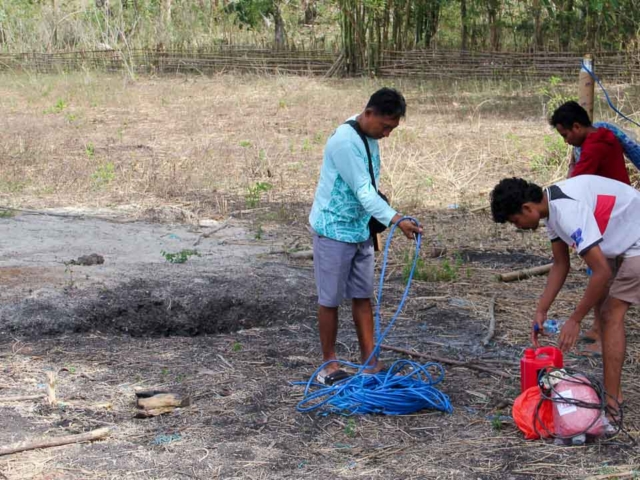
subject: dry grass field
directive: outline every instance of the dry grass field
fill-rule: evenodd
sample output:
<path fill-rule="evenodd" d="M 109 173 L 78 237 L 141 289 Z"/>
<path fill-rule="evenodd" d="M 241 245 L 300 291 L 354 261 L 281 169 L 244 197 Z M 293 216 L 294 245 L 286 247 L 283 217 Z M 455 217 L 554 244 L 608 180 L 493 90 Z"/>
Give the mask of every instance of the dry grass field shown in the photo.
<path fill-rule="evenodd" d="M 186 204 L 193 212 L 217 208 L 223 215 L 226 202 L 250 196 L 259 182 L 271 186 L 265 197 L 272 201 L 310 203 L 326 139 L 338 124 L 361 109 L 371 92 L 383 84 L 372 80 L 325 81 L 295 77 L 216 77 L 142 78 L 135 81 L 88 72 L 56 76 L 3 76 L 0 88 L 1 129 L 0 144 L 0 192 L 5 204 L 28 206 L 85 204 L 95 206 L 124 205 L 145 206 L 170 203 Z M 504 175 L 520 174 L 543 182 L 563 175 L 566 149 L 544 120 L 547 103 L 572 93 L 569 86 L 552 87 L 542 84 L 476 82 L 458 83 L 389 81 L 405 93 L 408 103 L 408 116 L 399 129 L 383 143 L 384 187 L 394 201 L 412 207 L 442 207 L 452 203 L 471 205 L 484 202 L 493 183 Z M 627 108 L 640 108 L 637 89 L 628 88 L 618 91 Z"/>
<path fill-rule="evenodd" d="M 519 389 L 518 361 L 529 341 L 530 322 L 545 276 L 507 284 L 496 281 L 497 273 L 548 263 L 550 255 L 544 231 L 524 233 L 492 223 L 487 212 L 474 212 L 500 177 L 516 175 L 546 183 L 565 175 L 567 148 L 544 120 L 549 107 L 574 93 L 571 85 L 482 82 L 385 82 L 402 90 L 408 100 L 408 117 L 390 138 L 382 141 L 383 189 L 406 212 L 424 221 L 426 231 L 420 267 L 409 301 L 387 344 L 463 362 L 463 366 L 446 364 L 446 379 L 440 386 L 455 406 L 452 416 L 427 411 L 404 417 L 345 417 L 297 413 L 302 390 L 288 382 L 307 379 L 319 362 L 311 261 L 289 256 L 311 243 L 305 227 L 326 139 L 338 124 L 361 109 L 369 94 L 383 83 L 370 79 L 325 81 L 305 78 L 244 76 L 127 78 L 83 72 L 56 76 L 2 75 L 0 86 L 0 342 L 0 447 L 16 441 L 73 434 L 105 426 L 114 429 L 106 441 L 24 452 L 0 458 L 0 479 L 292 479 L 303 478 L 456 479 L 637 478 L 640 461 L 637 448 L 624 435 L 611 442 L 568 448 L 524 440 L 510 419 L 510 406 Z M 628 432 L 637 437 L 640 424 L 640 314 L 633 308 L 628 315 L 629 349 L 624 375 Z M 189 394 L 193 405 L 153 419 L 133 419 L 135 387 L 167 388 Z M 400 238 L 393 243 L 382 313 L 388 318 L 400 296 L 410 245 Z M 551 314 L 568 317 L 586 284 L 584 265 L 578 258 Z M 46 371 L 57 371 L 57 408 L 37 399 L 6 403 L 3 398 L 44 392 Z M 622 85 L 609 88 L 616 102 L 629 113 L 640 111 L 640 88 Z M 357 341 L 345 308 L 340 336 L 340 356 L 356 360 Z M 602 360 L 576 351 L 567 356 L 567 365 L 598 375 Z M 169 264 L 160 252 L 189 247 L 200 252 L 183 264 Z M 106 264 L 88 267 L 70 266 L 68 259 L 94 252 L 104 254 Z M 495 336 L 485 345 L 491 299 L 495 296 Z M 443 257 L 431 258 L 428 250 L 434 242 L 448 249 Z M 612 118 L 603 104 L 598 103 L 597 118 Z M 385 350 L 384 362 L 401 356 Z"/>

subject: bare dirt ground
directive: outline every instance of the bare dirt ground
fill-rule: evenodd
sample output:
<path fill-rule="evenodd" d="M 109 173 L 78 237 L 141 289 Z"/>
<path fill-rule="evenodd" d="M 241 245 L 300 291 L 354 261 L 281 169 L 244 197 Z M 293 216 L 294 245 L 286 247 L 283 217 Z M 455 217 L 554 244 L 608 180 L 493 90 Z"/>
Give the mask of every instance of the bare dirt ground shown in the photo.
<path fill-rule="evenodd" d="M 527 344 L 529 315 L 545 279 L 498 285 L 494 273 L 548 262 L 538 234 L 524 236 L 502 228 L 479 243 L 473 236 L 488 219 L 482 215 L 432 212 L 430 234 L 449 245 L 446 259 L 423 259 L 431 267 L 458 260 L 456 278 L 443 282 L 416 282 L 408 305 L 387 343 L 395 346 L 466 361 L 503 372 L 506 377 L 448 366 L 442 390 L 449 395 L 456 411 L 451 415 L 424 411 L 407 417 L 345 417 L 298 413 L 295 408 L 302 390 L 288 382 L 307 379 L 319 362 L 311 261 L 289 259 L 282 246 L 306 247 L 309 240 L 298 225 L 264 224 L 264 237 L 256 239 L 247 217 L 205 227 L 158 223 L 23 214 L 1 220 L 3 229 L 0 279 L 3 289 L 0 313 L 2 375 L 1 397 L 44 393 L 46 371 L 58 371 L 57 394 L 61 403 L 54 409 L 41 400 L 3 403 L 0 443 L 83 432 L 103 426 L 114 428 L 109 440 L 14 454 L 0 462 L 0 472 L 6 479 L 181 478 L 401 478 L 613 478 L 612 473 L 633 471 L 638 451 L 623 441 L 571 449 L 525 440 L 509 420 L 510 403 L 518 392 L 518 360 Z M 193 404 L 162 417 L 135 419 L 135 387 L 166 388 L 189 395 Z M 402 291 L 403 240 L 397 239 L 383 305 L 388 316 Z M 625 375 L 630 412 L 637 408 L 637 349 L 632 347 Z M 345 309 L 340 337 L 340 356 L 357 360 L 357 342 Z M 576 269 L 555 313 L 566 315 L 584 283 L 584 272 Z M 159 252 L 191 248 L 195 242 L 200 255 L 182 264 L 168 264 Z M 497 292 L 496 336 L 486 348 L 480 343 L 488 328 L 489 297 Z M 63 262 L 92 253 L 104 255 L 104 265 L 67 267 Z M 566 363 L 588 371 L 599 371 L 600 360 L 571 354 Z M 630 345 L 636 344 L 638 313 L 630 313 Z M 635 431 L 635 415 L 630 414 L 628 429 Z M 385 361 L 400 357 L 385 351 Z"/>
<path fill-rule="evenodd" d="M 545 123 L 543 113 L 551 97 L 563 94 L 543 85 L 477 83 L 459 84 L 397 82 L 410 104 L 408 120 L 382 146 L 384 167 L 383 188 L 403 210 L 419 218 L 427 226 L 419 279 L 412 288 L 410 299 L 386 344 L 488 368 L 489 372 L 448 365 L 441 389 L 452 399 L 454 414 L 423 412 L 403 417 L 348 417 L 297 413 L 303 390 L 290 382 L 308 379 L 319 363 L 312 262 L 288 255 L 311 245 L 305 226 L 325 139 L 339 122 L 356 112 L 378 83 L 369 80 L 324 82 L 300 78 L 204 77 L 126 79 L 84 72 L 58 76 L 6 75 L 0 85 L 0 413 L 0 444 L 83 432 L 107 425 L 114 430 L 108 440 L 0 456 L 0 479 L 419 478 L 521 479 L 530 478 L 628 478 L 638 474 L 638 450 L 624 438 L 574 449 L 525 441 L 509 419 L 511 403 L 519 391 L 518 361 L 529 342 L 530 323 L 545 277 L 507 284 L 497 283 L 496 274 L 550 261 L 544 232 L 522 234 L 492 223 L 486 213 L 470 214 L 468 207 L 486 202 L 488 191 L 500 177 L 517 174 L 545 183 L 563 174 L 566 149 Z M 635 308 L 628 314 L 628 353 L 624 376 L 627 430 L 637 436 L 640 351 L 637 346 L 640 315 Z M 135 388 L 165 388 L 190 396 L 193 405 L 153 419 L 135 419 Z M 412 247 L 399 238 L 393 244 L 383 304 L 385 319 L 393 312 L 403 289 L 403 272 Z M 550 315 L 567 318 L 586 284 L 584 265 L 576 258 L 572 272 Z M 341 312 L 340 357 L 357 361 L 357 343 L 347 308 Z M 57 372 L 58 407 L 48 406 L 44 400 L 5 402 L 6 397 L 46 393 L 46 372 Z M 602 360 L 575 352 L 565 359 L 568 365 L 599 375 Z M 488 331 L 490 301 L 496 296 L 496 332 L 486 348 L 481 341 Z M 613 93 L 632 107 L 638 103 L 637 87 L 622 86 Z M 198 250 L 183 264 L 169 264 L 162 252 L 173 254 L 185 250 Z M 84 267 L 70 262 L 93 252 L 104 257 L 103 263 Z M 442 259 L 427 255 L 432 242 L 447 246 Z M 383 361 L 401 357 L 384 350 Z"/>

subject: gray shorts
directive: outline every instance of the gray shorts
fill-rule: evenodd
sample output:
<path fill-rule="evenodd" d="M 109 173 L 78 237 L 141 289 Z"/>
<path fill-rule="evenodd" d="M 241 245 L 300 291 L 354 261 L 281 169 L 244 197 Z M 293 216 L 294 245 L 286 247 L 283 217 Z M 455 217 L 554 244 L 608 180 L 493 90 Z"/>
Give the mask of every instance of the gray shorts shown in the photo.
<path fill-rule="evenodd" d="M 359 243 L 349 243 L 341 242 L 314 234 L 313 239 L 313 251 L 314 271 L 319 305 L 326 307 L 338 307 L 344 299 L 364 299 L 373 297 L 374 268 L 374 251 L 372 239 Z"/>

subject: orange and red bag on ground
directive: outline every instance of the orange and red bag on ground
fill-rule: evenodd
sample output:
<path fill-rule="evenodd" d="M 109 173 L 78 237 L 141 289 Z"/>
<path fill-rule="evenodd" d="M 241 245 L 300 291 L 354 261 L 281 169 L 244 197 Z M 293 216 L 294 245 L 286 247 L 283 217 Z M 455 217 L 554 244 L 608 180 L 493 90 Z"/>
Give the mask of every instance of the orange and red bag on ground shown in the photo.
<path fill-rule="evenodd" d="M 512 409 L 512 416 L 517 426 L 524 434 L 526 439 L 536 440 L 541 437 L 548 438 L 552 436 L 555 432 L 554 427 L 553 402 L 542 399 L 540 387 L 536 385 L 527 389 L 518 396 L 514 402 Z M 536 411 L 540 403 L 540 408 L 536 417 Z"/>
<path fill-rule="evenodd" d="M 557 382 L 550 399 L 544 398 L 539 386 L 530 387 L 517 397 L 512 408 L 512 416 L 516 425 L 524 434 L 526 439 L 548 438 L 555 435 L 559 438 L 568 438 L 583 434 L 595 437 L 603 435 L 605 426 L 601 409 L 597 408 L 589 408 L 570 402 L 577 401 L 585 405 L 593 405 L 597 407 L 599 403 L 599 397 L 588 379 L 582 375 L 576 375 L 568 379 L 566 378 Z"/>

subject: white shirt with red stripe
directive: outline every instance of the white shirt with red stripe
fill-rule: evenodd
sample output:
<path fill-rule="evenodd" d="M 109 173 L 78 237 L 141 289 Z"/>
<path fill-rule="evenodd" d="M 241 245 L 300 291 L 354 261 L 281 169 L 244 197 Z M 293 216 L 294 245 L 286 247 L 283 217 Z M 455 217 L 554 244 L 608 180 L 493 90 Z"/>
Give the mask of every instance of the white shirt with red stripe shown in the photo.
<path fill-rule="evenodd" d="M 596 175 L 581 175 L 557 183 L 545 189 L 549 203 L 549 216 L 546 222 L 549 238 L 553 241 L 562 240 L 582 255 L 598 244 L 606 258 L 640 256 L 640 192 L 621 182 Z"/>

